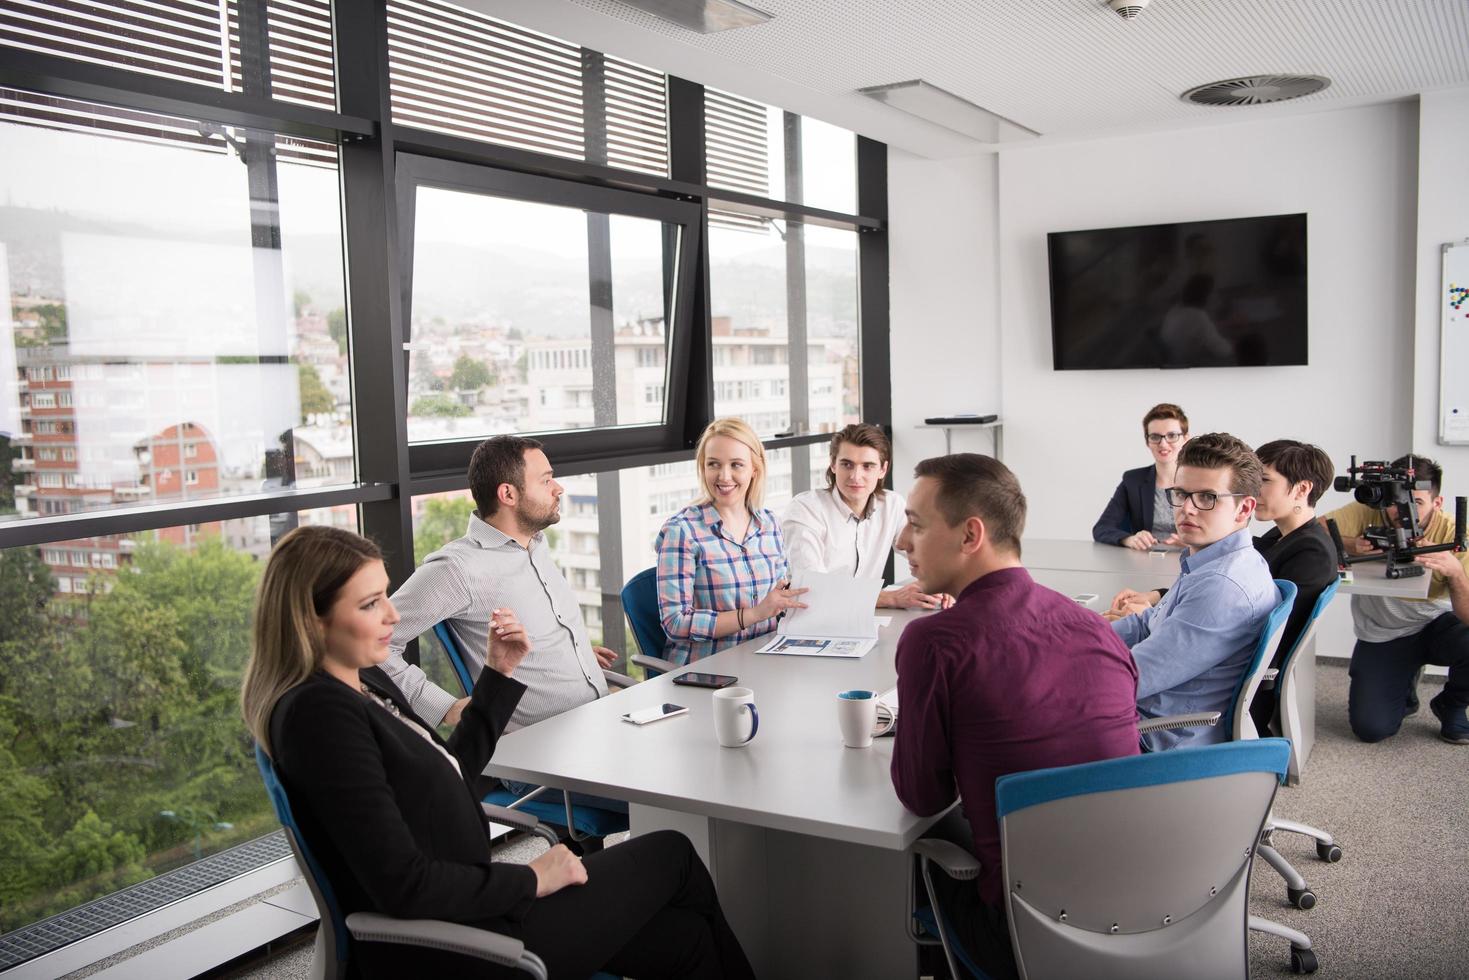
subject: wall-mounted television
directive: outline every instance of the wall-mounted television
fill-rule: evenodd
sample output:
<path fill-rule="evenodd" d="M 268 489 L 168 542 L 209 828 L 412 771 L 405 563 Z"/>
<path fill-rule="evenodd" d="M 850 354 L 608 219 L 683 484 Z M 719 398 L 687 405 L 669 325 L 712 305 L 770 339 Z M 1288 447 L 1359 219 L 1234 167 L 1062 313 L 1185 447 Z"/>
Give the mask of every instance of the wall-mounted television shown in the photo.
<path fill-rule="evenodd" d="M 1295 365 L 1307 364 L 1307 215 L 1291 214 L 1234 219 L 1049 233 L 1048 239 L 1054 369 L 1059 370 Z"/>

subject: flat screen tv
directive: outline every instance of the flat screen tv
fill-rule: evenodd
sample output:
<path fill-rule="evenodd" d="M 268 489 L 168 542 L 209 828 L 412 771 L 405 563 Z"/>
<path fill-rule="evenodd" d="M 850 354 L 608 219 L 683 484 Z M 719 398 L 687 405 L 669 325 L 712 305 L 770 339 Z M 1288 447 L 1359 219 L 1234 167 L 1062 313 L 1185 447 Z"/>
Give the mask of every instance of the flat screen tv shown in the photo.
<path fill-rule="evenodd" d="M 1307 215 L 1293 214 L 1055 233 L 1048 234 L 1054 369 L 1058 370 L 1300 365 L 1307 364 Z"/>

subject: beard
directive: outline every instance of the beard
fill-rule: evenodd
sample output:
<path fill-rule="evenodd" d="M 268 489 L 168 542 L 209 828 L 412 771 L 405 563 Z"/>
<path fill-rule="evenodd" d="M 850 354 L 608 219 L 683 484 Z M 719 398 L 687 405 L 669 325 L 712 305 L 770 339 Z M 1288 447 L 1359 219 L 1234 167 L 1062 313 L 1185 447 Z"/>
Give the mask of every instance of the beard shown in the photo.
<path fill-rule="evenodd" d="M 527 533 L 536 534 L 560 521 L 559 502 L 553 501 L 542 508 L 537 508 L 527 502 L 520 504 L 515 511 L 516 519 L 521 528 Z"/>

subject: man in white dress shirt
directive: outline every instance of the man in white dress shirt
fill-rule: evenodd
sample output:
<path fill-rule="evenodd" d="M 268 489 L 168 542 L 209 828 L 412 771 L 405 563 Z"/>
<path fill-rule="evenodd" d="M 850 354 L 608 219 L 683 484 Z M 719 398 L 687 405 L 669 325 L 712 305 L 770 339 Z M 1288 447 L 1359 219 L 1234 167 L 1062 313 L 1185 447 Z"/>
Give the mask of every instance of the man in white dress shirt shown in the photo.
<path fill-rule="evenodd" d="M 801 493 L 791 501 L 780 520 L 791 572 L 812 571 L 881 578 L 892 546 L 905 521 L 905 501 L 901 495 L 882 486 L 890 466 L 891 444 L 880 427 L 864 423 L 848 425 L 832 437 L 826 487 Z M 877 606 L 893 608 L 940 608 L 944 598 L 925 594 L 914 582 L 880 592 Z"/>

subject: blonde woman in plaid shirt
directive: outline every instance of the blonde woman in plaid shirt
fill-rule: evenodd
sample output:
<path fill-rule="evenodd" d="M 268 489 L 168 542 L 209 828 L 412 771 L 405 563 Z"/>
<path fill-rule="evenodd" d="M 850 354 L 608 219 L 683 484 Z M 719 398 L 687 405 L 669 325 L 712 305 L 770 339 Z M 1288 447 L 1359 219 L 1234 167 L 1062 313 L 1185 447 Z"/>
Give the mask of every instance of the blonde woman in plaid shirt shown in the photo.
<path fill-rule="evenodd" d="M 669 640 L 664 657 L 683 665 L 775 629 L 776 618 L 787 609 L 805 608 L 799 597 L 806 589 L 790 589 L 784 541 L 775 514 L 762 506 L 766 464 L 763 447 L 753 430 L 739 418 L 720 418 L 708 425 L 699 441 L 695 460 L 702 493 L 699 500 L 669 518 L 657 538 L 657 582 L 660 618 Z"/>

